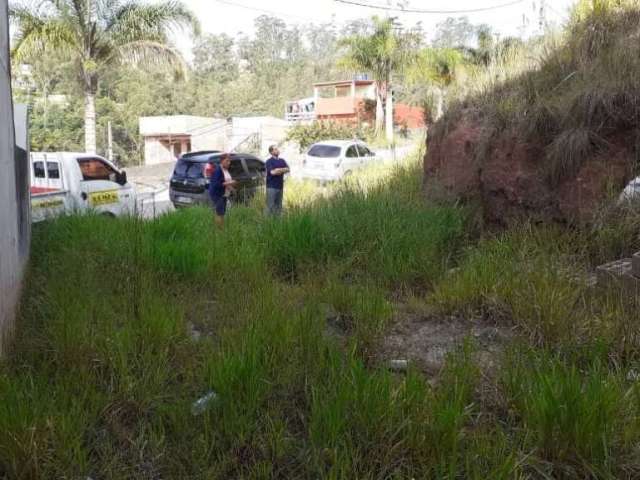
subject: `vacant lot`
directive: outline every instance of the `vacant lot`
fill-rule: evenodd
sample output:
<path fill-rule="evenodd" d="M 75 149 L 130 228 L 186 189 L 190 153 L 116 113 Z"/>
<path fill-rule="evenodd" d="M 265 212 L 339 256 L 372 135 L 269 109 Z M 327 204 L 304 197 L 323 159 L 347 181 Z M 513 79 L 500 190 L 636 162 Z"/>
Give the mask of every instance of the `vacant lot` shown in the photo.
<path fill-rule="evenodd" d="M 585 279 L 595 263 L 623 254 L 637 243 L 637 225 L 625 223 L 623 214 L 609 215 L 599 229 L 569 230 L 527 226 L 494 235 L 478 229 L 473 211 L 453 205 L 427 205 L 423 199 L 420 167 L 417 161 L 403 169 L 377 169 L 358 183 L 342 184 L 320 195 L 308 184 L 290 185 L 288 214 L 279 220 L 264 219 L 260 204 L 232 209 L 224 232 L 216 231 L 210 211 L 194 208 L 149 221 L 70 216 L 36 227 L 30 272 L 12 355 L 0 367 L 0 478 L 137 479 L 198 478 L 635 478 L 640 472 L 640 402 L 637 312 L 619 292 L 593 292 Z M 216 395 L 199 414 L 192 413 L 192 403 L 212 390 Z M 389 369 L 389 360 L 409 360 L 407 369 Z"/>

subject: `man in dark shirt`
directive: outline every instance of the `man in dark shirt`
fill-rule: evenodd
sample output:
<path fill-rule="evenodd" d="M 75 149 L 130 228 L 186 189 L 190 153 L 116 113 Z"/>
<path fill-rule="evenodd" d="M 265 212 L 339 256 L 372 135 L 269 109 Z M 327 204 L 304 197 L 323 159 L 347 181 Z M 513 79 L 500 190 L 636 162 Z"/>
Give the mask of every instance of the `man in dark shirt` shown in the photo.
<path fill-rule="evenodd" d="M 279 150 L 276 145 L 269 146 L 269 152 L 271 156 L 266 163 L 266 170 L 267 174 L 266 181 L 266 202 L 268 215 L 279 215 L 282 210 L 284 175 L 290 171 L 289 167 L 284 159 L 279 158 Z"/>

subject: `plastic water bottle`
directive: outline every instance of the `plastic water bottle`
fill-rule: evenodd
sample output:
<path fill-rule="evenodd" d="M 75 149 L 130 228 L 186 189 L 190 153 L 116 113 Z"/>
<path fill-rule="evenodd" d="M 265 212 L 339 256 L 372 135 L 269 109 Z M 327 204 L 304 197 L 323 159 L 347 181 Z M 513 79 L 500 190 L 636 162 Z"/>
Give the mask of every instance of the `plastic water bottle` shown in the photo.
<path fill-rule="evenodd" d="M 192 404 L 192 408 L 191 411 L 194 416 L 202 414 L 210 405 L 217 397 L 217 394 L 213 391 L 209 391 L 207 394 L 200 398 Z"/>
<path fill-rule="evenodd" d="M 404 359 L 396 359 L 388 361 L 388 368 L 394 371 L 406 371 L 408 368 L 409 363 L 408 360 Z"/>

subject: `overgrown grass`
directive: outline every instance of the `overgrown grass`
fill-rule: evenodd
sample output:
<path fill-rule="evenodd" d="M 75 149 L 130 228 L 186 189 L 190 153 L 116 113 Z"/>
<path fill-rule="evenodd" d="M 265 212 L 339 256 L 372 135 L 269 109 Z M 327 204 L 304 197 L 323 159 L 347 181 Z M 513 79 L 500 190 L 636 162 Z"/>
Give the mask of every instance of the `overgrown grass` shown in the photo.
<path fill-rule="evenodd" d="M 637 389 L 627 378 L 639 361 L 633 312 L 612 292 L 591 297 L 576 274 L 590 269 L 590 262 L 622 247 L 611 240 L 614 233 L 568 232 L 531 226 L 478 241 L 470 236 L 467 211 L 454 206 L 425 205 L 422 195 L 419 164 L 370 174 L 370 180 L 339 185 L 305 202 L 288 201 L 288 212 L 282 219 L 265 219 L 259 204 L 231 209 L 224 232 L 215 229 L 210 210 L 193 208 L 147 222 L 86 216 L 61 218 L 35 227 L 31 263 L 15 341 L 8 358 L 0 364 L 0 478 L 23 479 L 55 478 L 138 479 L 173 478 L 535 478 L 545 472 L 550 476 L 614 478 L 636 470 L 633 446 L 639 442 Z M 412 365 L 405 374 L 390 373 L 379 359 L 380 342 L 396 319 L 396 305 L 420 299 L 437 312 L 456 313 L 468 318 L 481 314 L 516 327 L 519 341 L 535 340 L 525 346 L 516 343 L 505 358 L 497 356 L 497 372 L 486 372 L 475 362 L 478 345 L 469 340 L 452 353 L 435 380 Z M 192 415 L 192 403 L 212 390 L 217 396 L 201 415 Z M 496 391 L 494 401 L 479 393 L 488 389 Z"/>

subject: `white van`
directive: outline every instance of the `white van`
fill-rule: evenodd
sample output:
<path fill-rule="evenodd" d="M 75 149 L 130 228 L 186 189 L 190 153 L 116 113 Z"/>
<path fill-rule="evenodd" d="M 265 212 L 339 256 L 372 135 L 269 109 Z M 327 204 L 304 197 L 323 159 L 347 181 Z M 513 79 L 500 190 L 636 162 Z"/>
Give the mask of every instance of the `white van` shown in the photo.
<path fill-rule="evenodd" d="M 338 180 L 350 174 L 355 170 L 365 166 L 375 160 L 375 154 L 365 143 L 358 141 L 336 140 L 334 141 L 325 141 L 316 143 L 311 146 L 304 158 L 301 173 L 301 177 L 306 178 L 327 181 Z"/>
<path fill-rule="evenodd" d="M 31 175 L 31 197 L 32 221 L 37 222 L 56 215 L 92 210 L 104 215 L 115 216 L 135 213 L 136 195 L 133 186 L 128 183 L 126 173 L 102 157 L 90 154 L 65 152 L 33 152 L 30 157 Z"/>

